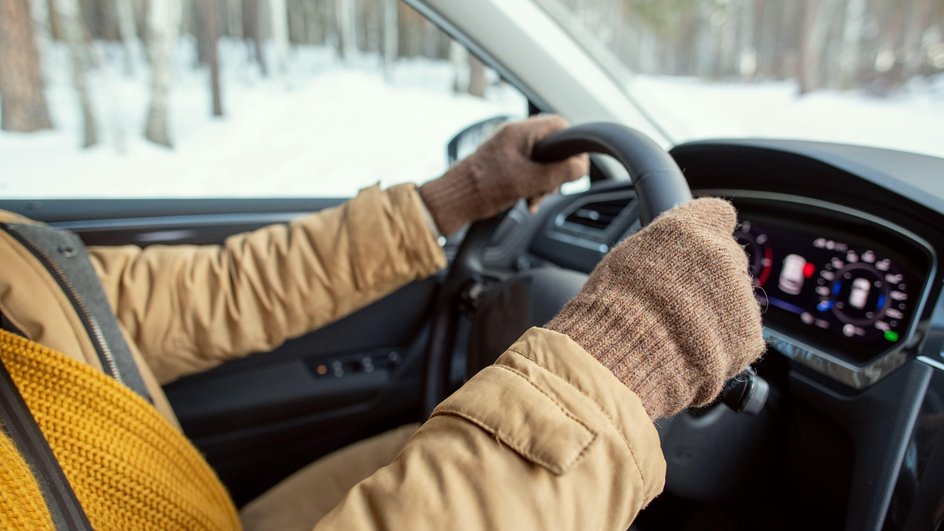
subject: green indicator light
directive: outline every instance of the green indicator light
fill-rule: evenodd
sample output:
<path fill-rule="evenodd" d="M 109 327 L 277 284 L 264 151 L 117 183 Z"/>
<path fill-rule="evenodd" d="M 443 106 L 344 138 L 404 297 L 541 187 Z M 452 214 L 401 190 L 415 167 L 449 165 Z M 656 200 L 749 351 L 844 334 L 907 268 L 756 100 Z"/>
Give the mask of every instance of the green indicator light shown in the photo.
<path fill-rule="evenodd" d="M 891 342 L 897 342 L 899 339 L 899 333 L 893 330 L 885 330 L 884 335 L 885 339 Z"/>

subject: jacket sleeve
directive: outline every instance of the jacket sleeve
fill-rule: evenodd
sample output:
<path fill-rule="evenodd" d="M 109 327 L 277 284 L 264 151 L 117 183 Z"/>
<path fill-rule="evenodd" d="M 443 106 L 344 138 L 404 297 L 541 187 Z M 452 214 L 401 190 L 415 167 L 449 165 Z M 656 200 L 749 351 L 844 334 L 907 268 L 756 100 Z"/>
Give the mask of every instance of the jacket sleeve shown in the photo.
<path fill-rule="evenodd" d="M 382 191 L 375 185 L 343 205 L 312 214 L 287 225 L 275 225 L 227 239 L 224 244 L 207 246 L 93 247 L 88 250 L 116 314 L 140 348 L 150 367 L 162 383 L 216 366 L 222 362 L 254 352 L 271 350 L 281 343 L 352 313 L 411 281 L 430 275 L 445 266 L 445 258 L 429 226 L 422 202 L 413 185 L 401 185 Z"/>
<path fill-rule="evenodd" d="M 392 463 L 355 486 L 338 505 L 318 523 L 315 530 L 426 529 L 605 530 L 626 529 L 637 514 L 664 487 L 665 467 L 657 433 L 638 397 L 567 336 L 541 328 L 532 328 L 491 366 L 478 374 L 439 406 Z"/>

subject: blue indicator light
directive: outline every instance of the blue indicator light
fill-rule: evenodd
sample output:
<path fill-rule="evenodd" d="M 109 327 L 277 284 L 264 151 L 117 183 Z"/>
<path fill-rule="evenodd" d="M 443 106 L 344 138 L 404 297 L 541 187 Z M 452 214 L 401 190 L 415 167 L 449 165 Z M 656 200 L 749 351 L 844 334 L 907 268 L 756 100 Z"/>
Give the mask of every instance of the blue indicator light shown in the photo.
<path fill-rule="evenodd" d="M 768 300 L 769 304 L 773 306 L 778 307 L 787 311 L 798 314 L 801 314 L 805 312 L 803 308 L 782 300 L 773 297 L 769 297 Z"/>
<path fill-rule="evenodd" d="M 836 283 L 835 281 L 832 287 L 832 293 L 834 296 L 838 296 L 840 292 L 841 288 L 841 283 L 837 281 Z"/>
<path fill-rule="evenodd" d="M 828 300 L 823 300 L 817 305 L 817 309 L 821 312 L 825 312 L 829 310 L 832 306 L 832 301 Z"/>
<path fill-rule="evenodd" d="M 877 309 L 879 310 L 883 309 L 883 308 L 885 304 L 885 294 L 880 294 L 877 300 Z"/>

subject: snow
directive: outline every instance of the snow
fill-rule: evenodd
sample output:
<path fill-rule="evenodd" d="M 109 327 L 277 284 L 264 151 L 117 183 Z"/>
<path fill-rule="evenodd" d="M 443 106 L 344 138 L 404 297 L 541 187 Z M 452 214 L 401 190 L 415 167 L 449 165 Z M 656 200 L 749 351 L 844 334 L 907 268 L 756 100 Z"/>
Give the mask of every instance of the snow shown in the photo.
<path fill-rule="evenodd" d="M 225 118 L 211 118 L 207 70 L 195 69 L 195 43 L 183 39 L 178 51 L 177 79 L 171 98 L 172 150 L 153 145 L 141 138 L 148 101 L 148 71 L 138 57 L 132 74 L 125 73 L 120 46 L 99 44 L 95 49 L 99 68 L 90 76 L 103 143 L 91 150 L 79 150 L 80 117 L 71 84 L 68 57 L 62 46 L 54 49 L 45 66 L 50 76 L 47 93 L 57 130 L 31 134 L 0 133 L 0 197 L 176 197 L 349 196 L 378 181 L 385 185 L 434 178 L 446 168 L 445 145 L 464 126 L 497 115 L 523 116 L 527 106 L 523 97 L 507 85 L 494 85 L 485 99 L 454 93 L 455 72 L 450 62 L 402 59 L 387 76 L 378 57 L 361 56 L 345 63 L 325 47 L 292 48 L 285 73 L 267 78 L 259 74 L 242 42 L 221 42 Z M 679 141 L 713 137 L 771 137 L 848 142 L 944 156 L 944 142 L 940 141 L 940 124 L 944 124 L 944 77 L 910 86 L 895 96 L 883 99 L 858 93 L 816 92 L 799 98 L 792 83 L 743 84 L 709 83 L 693 79 L 636 76 L 629 88 Z"/>
<path fill-rule="evenodd" d="M 676 142 L 707 138 L 759 137 L 826 141 L 880 147 L 944 157 L 944 144 L 941 140 L 941 128 L 944 123 L 944 75 L 925 83 L 917 79 L 891 97 L 881 98 L 857 92 L 816 91 L 799 97 L 794 82 L 780 82 L 745 84 L 725 83 L 710 83 L 691 78 L 638 76 L 630 83 L 629 90 L 638 96 L 667 128 Z"/>
<path fill-rule="evenodd" d="M 329 49 L 313 48 L 297 50 L 285 75 L 264 79 L 248 61 L 246 48 L 232 41 L 223 47 L 225 118 L 211 118 L 207 72 L 193 69 L 193 46 L 183 46 L 171 103 L 174 149 L 166 149 L 141 139 L 148 101 L 146 70 L 139 66 L 130 78 L 122 72 L 119 51 L 103 46 L 100 64 L 107 65 L 92 78 L 103 143 L 90 150 L 79 150 L 80 117 L 68 76 L 69 71 L 63 50 L 56 50 L 51 62 L 53 78 L 47 90 L 57 130 L 30 134 L 0 133 L 0 197 L 124 197 L 349 196 L 378 181 L 384 186 L 407 181 L 420 182 L 439 175 L 446 167 L 445 145 L 456 132 L 477 121 L 500 114 L 520 116 L 526 112 L 526 100 L 509 87 L 495 86 L 487 99 L 454 94 L 452 66 L 447 62 L 404 60 L 398 63 L 387 82 L 376 58 L 360 57 L 357 64 L 341 63 Z"/>

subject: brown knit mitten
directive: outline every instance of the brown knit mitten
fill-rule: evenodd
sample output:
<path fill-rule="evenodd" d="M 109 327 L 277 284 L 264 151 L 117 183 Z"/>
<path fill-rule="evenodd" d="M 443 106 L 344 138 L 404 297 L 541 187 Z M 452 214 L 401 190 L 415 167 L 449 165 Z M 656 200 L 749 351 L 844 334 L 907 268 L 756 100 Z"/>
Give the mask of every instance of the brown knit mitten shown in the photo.
<path fill-rule="evenodd" d="M 535 207 L 545 195 L 554 191 L 563 183 L 577 179 L 589 173 L 589 164 L 587 155 L 577 156 L 557 163 L 538 163 L 531 160 L 531 154 L 536 142 L 568 126 L 568 122 L 559 116 L 547 115 L 505 125 L 473 154 L 452 167 L 441 177 L 421 186 L 418 191 L 442 234 L 450 234 L 469 222 L 487 218 L 511 207 L 518 199 L 527 198 L 530 206 Z"/>
<path fill-rule="evenodd" d="M 689 202 L 658 217 L 654 222 L 613 249 L 596 268 L 581 291 L 545 327 L 569 335 L 640 397 L 651 419 L 672 415 L 687 407 L 709 404 L 719 393 L 724 383 L 758 358 L 764 350 L 759 307 L 753 296 L 745 252 L 732 237 L 737 218 L 731 204 L 719 199 L 705 198 Z"/>

